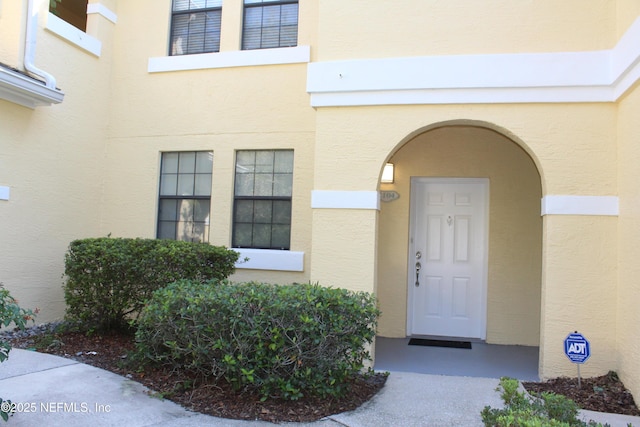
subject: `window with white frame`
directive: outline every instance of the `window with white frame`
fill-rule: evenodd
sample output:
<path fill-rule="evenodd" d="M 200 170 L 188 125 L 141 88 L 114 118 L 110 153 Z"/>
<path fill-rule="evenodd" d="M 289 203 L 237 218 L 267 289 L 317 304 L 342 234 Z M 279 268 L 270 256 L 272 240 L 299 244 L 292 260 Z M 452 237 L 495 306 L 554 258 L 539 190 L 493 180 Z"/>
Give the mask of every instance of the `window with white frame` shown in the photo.
<path fill-rule="evenodd" d="M 298 0 L 244 0 L 244 11 L 242 45 L 242 50 L 285 47 L 292 47 L 297 45 L 298 27 Z"/>
<path fill-rule="evenodd" d="M 162 153 L 160 179 L 157 237 L 161 239 L 169 239 L 200 242 L 209 242 L 209 226 L 213 157 L 213 153 L 209 151 L 191 151 L 189 152 L 168 152 Z"/>
<path fill-rule="evenodd" d="M 240 150 L 236 154 L 232 247 L 240 248 L 273 249 L 284 250 L 290 249 L 291 219 L 293 173 L 293 150 Z"/>
<path fill-rule="evenodd" d="M 182 55 L 215 52 L 220 52 L 220 40 L 221 18 L 222 0 L 173 0 L 170 43 L 170 55 Z"/>
<path fill-rule="evenodd" d="M 49 0 L 49 12 L 84 32 L 86 32 L 87 14 L 87 8 L 88 0 Z"/>

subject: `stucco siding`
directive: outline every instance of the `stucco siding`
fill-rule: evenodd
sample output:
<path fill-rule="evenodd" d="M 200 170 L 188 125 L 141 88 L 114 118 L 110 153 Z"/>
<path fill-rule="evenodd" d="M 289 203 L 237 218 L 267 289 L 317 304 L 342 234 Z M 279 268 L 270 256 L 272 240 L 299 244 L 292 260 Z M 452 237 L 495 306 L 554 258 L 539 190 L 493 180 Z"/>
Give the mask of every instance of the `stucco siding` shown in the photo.
<path fill-rule="evenodd" d="M 311 281 L 320 283 L 327 286 L 346 288 L 356 291 L 374 292 L 376 273 L 375 269 L 369 268 L 372 259 L 375 259 L 376 247 L 376 233 L 371 233 L 366 230 L 376 229 L 377 211 L 370 209 L 315 209 L 313 213 L 313 235 Z"/>
<path fill-rule="evenodd" d="M 634 0 L 618 0 L 616 3 L 616 12 L 617 30 L 616 37 L 620 38 L 628 29 L 634 21 L 640 14 L 640 3 Z"/>
<path fill-rule="evenodd" d="M 613 217 L 558 215 L 549 215 L 544 218 L 544 238 L 546 243 L 543 255 L 543 271 L 542 316 L 544 320 L 541 334 L 540 375 L 545 378 L 563 375 L 572 376 L 576 375 L 576 366 L 569 361 L 564 353 L 563 341 L 573 330 L 582 333 L 591 342 L 592 356 L 581 370 L 584 376 L 600 375 L 615 368 L 617 362 L 614 350 L 616 343 L 616 318 L 608 313 L 616 313 L 617 303 L 616 291 L 617 271 L 617 218 Z"/>
<path fill-rule="evenodd" d="M 637 120 L 640 109 L 640 92 L 637 87 L 620 103 L 619 138 L 619 180 L 620 214 L 617 232 L 619 236 L 618 248 L 619 258 L 617 305 L 615 311 L 617 318 L 617 338 L 616 343 L 619 374 L 626 385 L 635 396 L 640 396 L 640 311 L 637 306 L 640 299 L 640 264 L 637 252 L 640 235 L 640 186 L 637 174 L 640 161 L 640 125 Z"/>
<path fill-rule="evenodd" d="M 320 18 L 322 22 L 331 22 L 331 31 L 321 31 L 319 39 L 319 60 L 329 60 L 437 55 L 454 55 L 476 53 L 551 52 L 563 52 L 608 49 L 615 43 L 616 3 L 605 0 L 591 0 L 587 8 L 581 0 L 564 1 L 560 3 L 550 0 L 523 3 L 506 0 L 441 2 L 436 0 L 413 2 L 381 2 L 322 0 L 320 4 Z M 414 44 L 406 40 L 421 41 Z"/>
<path fill-rule="evenodd" d="M 617 186 L 616 159 L 616 106 L 607 104 L 564 104 L 542 105 L 527 104 L 516 106 L 492 105 L 400 106 L 325 108 L 318 110 L 315 167 L 316 189 L 376 190 L 383 162 L 410 138 L 432 126 L 445 123 L 468 124 L 481 123 L 498 131 L 517 141 L 532 158 L 537 166 L 542 180 L 543 194 L 606 195 L 615 195 Z M 351 174 L 350 179 L 346 179 L 345 173 Z"/>
<path fill-rule="evenodd" d="M 22 2 L 5 2 L 0 3 L 0 19 L 3 24 L 0 28 L 0 39 L 4 41 L 0 46 L 0 62 L 15 67 L 19 65 L 20 61 L 20 55 L 23 50 L 22 44 L 25 42 L 21 37 L 21 31 L 26 26 L 26 22 L 24 18 L 26 14 Z M 3 17 L 19 17 L 23 19 L 3 19 Z"/>
<path fill-rule="evenodd" d="M 64 103 L 55 106 L 32 109 L 0 100 L 0 185 L 10 189 L 9 199 L 0 201 L 0 246 L 2 254 L 0 261 L 0 280 L 26 308 L 39 309 L 38 323 L 63 318 L 65 306 L 62 289 L 64 254 L 71 240 L 100 235 L 102 191 L 105 170 L 104 159 L 108 122 L 112 25 L 99 19 L 94 24 L 95 35 L 103 38 L 103 51 L 101 57 L 97 57 L 45 29 L 47 18 L 46 6 L 43 1 L 39 13 L 35 64 L 55 77 L 65 94 Z M 22 68 L 22 51 L 24 20 L 26 16 L 26 2 L 1 2 L 0 7 L 0 29 L 10 28 L 10 34 L 0 36 L 15 53 L 0 59 L 17 68 Z"/>

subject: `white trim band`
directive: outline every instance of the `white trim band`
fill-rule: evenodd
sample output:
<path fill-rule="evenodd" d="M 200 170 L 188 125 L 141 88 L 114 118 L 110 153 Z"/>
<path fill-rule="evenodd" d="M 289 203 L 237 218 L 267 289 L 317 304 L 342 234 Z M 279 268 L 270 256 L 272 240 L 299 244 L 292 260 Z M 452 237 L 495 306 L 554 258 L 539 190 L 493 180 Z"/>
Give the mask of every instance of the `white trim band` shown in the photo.
<path fill-rule="evenodd" d="M 615 216 L 619 215 L 619 198 L 616 196 L 583 196 L 561 195 L 546 195 L 541 200 L 541 215 L 587 215 L 610 216 Z"/>
<path fill-rule="evenodd" d="M 616 102 L 640 77 L 640 18 L 637 18 L 613 49 L 587 52 L 531 53 L 504 54 L 429 56 L 330 61 L 309 63 L 307 76 L 307 91 L 311 96 L 311 107 L 374 105 L 500 103 Z"/>
<path fill-rule="evenodd" d="M 310 60 L 310 46 L 298 46 L 296 47 L 265 49 L 246 50 L 199 54 L 158 57 L 149 58 L 148 65 L 148 73 L 175 71 L 220 68 L 248 66 L 269 65 L 303 63 L 308 63 Z"/>
<path fill-rule="evenodd" d="M 117 23 L 117 15 L 103 4 L 99 3 L 89 3 L 87 6 L 87 15 L 92 14 L 98 14 L 115 24 Z"/>
<path fill-rule="evenodd" d="M 313 190 L 312 193 L 311 207 L 315 209 L 373 209 L 378 210 L 380 207 L 380 197 L 378 191 L 339 191 Z"/>
<path fill-rule="evenodd" d="M 287 251 L 283 250 L 251 249 L 233 248 L 231 249 L 240 254 L 239 261 L 235 264 L 236 269 L 251 269 L 266 270 L 289 271 L 304 271 L 304 252 Z M 249 260 L 244 261 L 245 257 Z"/>

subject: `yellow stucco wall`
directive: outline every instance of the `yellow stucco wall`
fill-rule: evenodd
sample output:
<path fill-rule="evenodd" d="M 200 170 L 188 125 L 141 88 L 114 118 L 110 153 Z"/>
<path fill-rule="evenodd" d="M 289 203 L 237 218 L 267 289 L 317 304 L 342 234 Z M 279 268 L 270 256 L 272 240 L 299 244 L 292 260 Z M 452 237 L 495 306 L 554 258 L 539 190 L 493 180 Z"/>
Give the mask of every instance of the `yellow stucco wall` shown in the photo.
<path fill-rule="evenodd" d="M 617 26 L 616 39 L 620 38 L 633 22 L 640 14 L 640 3 L 635 0 L 616 0 L 616 18 Z"/>
<path fill-rule="evenodd" d="M 616 323 L 617 327 L 616 353 L 619 374 L 627 387 L 632 391 L 637 401 L 640 394 L 640 311 L 637 306 L 640 299 L 640 264 L 637 253 L 640 236 L 640 187 L 637 173 L 640 162 L 640 125 L 638 121 L 638 111 L 640 111 L 640 91 L 637 84 L 632 93 L 628 94 L 620 103 L 619 116 L 619 180 L 620 214 L 617 231 L 619 235 L 618 244 L 619 259 L 617 280 L 618 286 L 615 311 L 617 315 Z"/>
<path fill-rule="evenodd" d="M 324 108 L 317 111 L 317 130 L 315 164 L 315 189 L 370 190 L 377 189 L 379 176 L 384 162 L 411 135 L 433 124 L 455 121 L 462 124 L 478 122 L 490 126 L 518 141 L 534 160 L 542 177 L 543 194 L 607 195 L 616 193 L 617 180 L 615 168 L 616 156 L 616 106 L 609 104 L 526 104 L 515 107 L 511 105 L 462 105 Z"/>
<path fill-rule="evenodd" d="M 331 24 L 330 30 L 321 32 L 319 38 L 319 60 L 396 57 L 423 55 L 451 55 L 479 53 L 552 52 L 596 50 L 611 48 L 615 42 L 616 2 L 604 0 L 590 0 L 587 8 L 582 0 L 561 1 L 547 0 L 531 2 L 517 2 L 506 0 L 444 2 L 437 0 L 426 0 L 415 2 L 380 2 L 329 0 L 321 0 L 320 5 L 320 20 Z"/>
<path fill-rule="evenodd" d="M 345 288 L 357 291 L 374 292 L 373 284 L 375 283 L 376 269 L 369 268 L 371 260 L 375 259 L 376 247 L 376 234 L 369 231 L 376 229 L 377 212 L 373 210 L 364 210 L 316 209 L 313 213 L 313 236 L 311 280 L 328 286 Z"/>
<path fill-rule="evenodd" d="M 0 201 L 0 280 L 25 308 L 39 308 L 38 322 L 45 322 L 62 318 L 64 311 L 62 280 L 64 255 L 70 240 L 97 235 L 100 229 L 104 159 L 109 106 L 111 38 L 115 27 L 102 19 L 95 23 L 95 30 L 103 37 L 102 56 L 98 58 L 44 29 L 47 17 L 48 2 L 41 2 L 35 59 L 35 65 L 57 77 L 57 86 L 65 92 L 63 104 L 31 109 L 0 99 L 0 185 L 10 187 L 9 201 Z M 9 46 L 11 51 L 8 55 L 1 49 L 0 61 L 15 68 L 22 68 L 23 34 L 27 2 L 3 1 L 0 5 L 0 27 L 2 46 Z"/>
<path fill-rule="evenodd" d="M 23 50 L 24 39 L 21 35 L 25 26 L 26 9 L 21 2 L 9 2 L 5 1 L 0 3 L 0 20 L 3 24 L 0 28 L 0 39 L 3 41 L 0 45 L 0 62 L 16 67 L 20 62 L 20 55 Z M 9 17 L 15 18 L 10 20 Z"/>
<path fill-rule="evenodd" d="M 544 378 L 562 375 L 575 376 L 577 368 L 564 356 L 563 341 L 569 333 L 577 330 L 591 341 L 592 356 L 580 371 L 586 376 L 601 375 L 616 367 L 615 347 L 616 325 L 615 317 L 607 315 L 616 311 L 616 271 L 617 219 L 613 217 L 566 215 L 549 215 L 544 218 L 544 238 L 546 242 L 543 258 L 543 273 L 542 316 L 545 320 L 542 324 L 540 351 L 540 375 Z"/>
<path fill-rule="evenodd" d="M 402 196 L 396 201 L 382 204 L 380 214 L 378 265 L 379 272 L 378 291 L 383 313 L 380 323 L 380 335 L 405 337 L 407 293 L 407 250 L 408 246 L 410 178 L 414 176 L 455 177 L 489 177 L 489 218 L 487 326 L 487 342 L 505 344 L 538 345 L 541 282 L 542 222 L 540 215 L 541 184 L 539 175 L 530 157 L 515 143 L 492 130 L 477 127 L 454 126 L 434 129 L 413 138 L 397 151 L 390 160 L 397 167 L 395 184 L 380 185 L 382 190 L 394 190 Z"/>

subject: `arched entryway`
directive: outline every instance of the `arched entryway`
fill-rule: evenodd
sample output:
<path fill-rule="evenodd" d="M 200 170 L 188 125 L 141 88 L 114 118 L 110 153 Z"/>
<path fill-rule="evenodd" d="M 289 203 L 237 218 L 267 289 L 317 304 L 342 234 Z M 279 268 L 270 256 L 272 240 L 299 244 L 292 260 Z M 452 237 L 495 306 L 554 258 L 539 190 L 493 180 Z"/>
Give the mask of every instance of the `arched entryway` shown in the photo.
<path fill-rule="evenodd" d="M 530 352 L 536 354 L 540 339 L 540 316 L 542 257 L 541 177 L 533 158 L 504 131 L 487 123 L 449 122 L 420 129 L 401 142 L 388 161 L 394 164 L 394 183 L 380 184 L 380 191 L 396 192 L 398 197 L 391 201 L 381 203 L 378 225 L 377 292 L 382 313 L 379 325 L 379 336 L 393 338 L 425 335 L 448 340 L 468 340 L 490 344 L 528 347 Z M 453 252 L 445 270 L 452 272 L 447 278 L 440 270 L 430 270 L 438 251 Z M 465 257 L 474 257 L 475 270 L 464 269 L 454 271 Z M 463 208 L 456 213 L 453 205 L 442 209 L 437 206 L 446 204 L 447 196 Z M 467 205 L 482 202 L 471 211 Z M 456 322 L 466 327 L 450 327 Z M 418 262 L 422 270 L 415 269 Z"/>

